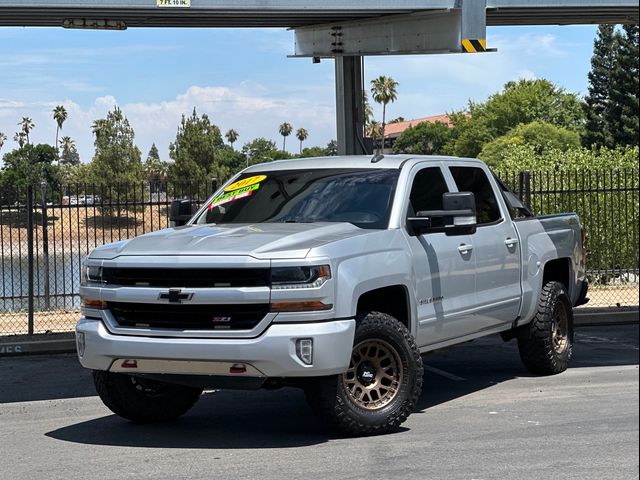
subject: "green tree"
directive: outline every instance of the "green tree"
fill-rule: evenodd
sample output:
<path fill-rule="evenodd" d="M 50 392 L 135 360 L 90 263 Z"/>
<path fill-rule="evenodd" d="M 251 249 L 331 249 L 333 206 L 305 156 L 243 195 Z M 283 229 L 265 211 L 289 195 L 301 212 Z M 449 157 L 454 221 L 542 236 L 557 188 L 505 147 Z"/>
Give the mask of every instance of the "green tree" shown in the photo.
<path fill-rule="evenodd" d="M 68 136 L 63 136 L 59 142 L 59 146 L 62 151 L 62 153 L 59 159 L 60 164 L 72 165 L 76 165 L 80 163 L 79 155 L 75 145 L 75 141 Z"/>
<path fill-rule="evenodd" d="M 147 160 L 152 159 L 156 160 L 160 160 L 160 157 L 158 149 L 155 143 L 152 143 L 152 145 L 147 155 Z"/>
<path fill-rule="evenodd" d="M 58 105 L 53 109 L 52 113 L 53 118 L 56 123 L 56 136 L 55 141 L 56 149 L 57 151 L 59 145 L 58 138 L 59 132 L 62 128 L 64 123 L 68 117 L 68 113 L 63 105 Z"/>
<path fill-rule="evenodd" d="M 338 152 L 337 145 L 337 141 L 335 140 L 331 140 L 324 149 L 324 155 L 327 156 L 337 156 Z"/>
<path fill-rule="evenodd" d="M 283 146 L 282 151 L 286 151 L 286 138 L 292 133 L 293 129 L 292 125 L 286 122 L 283 122 L 279 127 L 279 132 L 280 134 L 283 138 Z"/>
<path fill-rule="evenodd" d="M 549 150 L 563 152 L 580 147 L 580 136 L 577 132 L 545 122 L 536 121 L 526 124 L 522 124 L 511 130 L 506 134 L 484 145 L 479 157 L 491 166 L 499 167 L 513 146 L 531 146 L 536 155 L 540 155 Z"/>
<path fill-rule="evenodd" d="M 169 178 L 174 182 L 182 184 L 195 185 L 207 182 L 212 178 L 225 178 L 229 175 L 228 166 L 217 160 L 217 152 L 225 146 L 219 128 L 211 122 L 207 114 L 198 115 L 195 108 L 189 117 L 183 116 L 174 141 L 169 147 L 169 154 L 174 163 L 169 166 Z"/>
<path fill-rule="evenodd" d="M 29 134 L 31 131 L 35 126 L 31 118 L 27 117 L 23 117 L 21 121 L 17 124 L 21 127 L 21 130 L 24 134 L 26 138 L 26 143 L 28 144 L 30 143 L 30 139 Z"/>
<path fill-rule="evenodd" d="M 384 148 L 385 140 L 385 133 L 386 109 L 388 104 L 394 102 L 397 98 L 397 88 L 399 84 L 393 78 L 385 76 L 381 76 L 371 81 L 371 91 L 373 100 L 377 103 L 382 105 L 382 121 L 381 128 L 382 148 Z"/>
<path fill-rule="evenodd" d="M 588 93 L 585 99 L 585 106 L 586 124 L 583 139 L 583 144 L 588 147 L 612 146 L 614 142 L 607 122 L 610 115 L 611 101 L 610 95 L 611 91 L 611 73 L 614 69 L 615 57 L 614 25 L 600 25 L 594 44 L 594 51 L 591 60 L 591 69 L 588 75 L 589 84 Z"/>
<path fill-rule="evenodd" d="M 95 183 L 104 183 L 115 184 L 117 193 L 123 194 L 120 190 L 126 191 L 129 187 L 123 185 L 142 181 L 144 175 L 141 160 L 141 151 L 134 145 L 135 133 L 128 120 L 120 108 L 116 107 L 108 112 L 106 118 L 95 120 L 93 129 L 95 137 L 95 153 L 91 163 L 92 178 Z"/>
<path fill-rule="evenodd" d="M 1 151 L 3 146 L 4 146 L 5 141 L 7 140 L 7 135 L 2 132 L 0 132 L 0 151 Z"/>
<path fill-rule="evenodd" d="M 451 129 L 445 124 L 441 122 L 429 123 L 431 122 L 423 122 L 408 128 L 395 140 L 393 147 L 394 153 L 401 153 L 431 155 L 442 154 L 445 146 L 449 141 L 451 137 Z"/>
<path fill-rule="evenodd" d="M 234 143 L 238 140 L 239 136 L 239 133 L 234 129 L 230 129 L 226 132 L 225 136 L 230 145 L 233 150 Z"/>
<path fill-rule="evenodd" d="M 320 157 L 325 156 L 326 156 L 326 149 L 321 147 L 315 146 L 311 147 L 305 147 L 300 153 L 300 158 Z"/>
<path fill-rule="evenodd" d="M 469 102 L 468 111 L 454 113 L 450 115 L 453 126 L 452 139 L 446 149 L 448 153 L 464 157 L 477 157 L 485 144 L 505 134 L 517 125 L 538 121 L 550 123 L 580 133 L 582 132 L 584 121 L 584 112 L 582 104 L 577 95 L 568 92 L 544 79 L 522 80 L 507 83 L 503 91 L 493 95 L 484 103 Z"/>
<path fill-rule="evenodd" d="M 46 181 L 50 185 L 57 185 L 58 179 L 57 168 L 53 163 L 57 157 L 55 148 L 49 145 L 43 144 L 34 145 L 30 144 L 25 144 L 24 146 L 4 155 L 3 178 L 4 183 L 13 187 L 21 189 L 29 185 L 39 185 L 42 180 Z"/>
<path fill-rule="evenodd" d="M 616 53 L 615 66 L 611 74 L 611 106 L 607 120 L 613 139 L 613 146 L 630 146 L 638 145 L 639 125 L 639 103 L 638 99 L 639 77 L 638 59 L 639 55 L 638 34 L 639 30 L 637 24 L 633 25 L 624 25 L 623 30 L 624 34 L 618 34 L 615 39 L 616 47 Z"/>
<path fill-rule="evenodd" d="M 302 152 L 302 147 L 303 143 L 308 137 L 308 131 L 304 128 L 299 128 L 296 132 L 296 138 L 299 140 L 300 144 L 300 155 Z"/>
<path fill-rule="evenodd" d="M 278 150 L 274 141 L 259 137 L 245 144 L 242 149 L 242 154 L 246 157 L 247 166 L 259 163 L 269 162 L 275 160 L 291 158 L 291 155 L 282 150 Z"/>

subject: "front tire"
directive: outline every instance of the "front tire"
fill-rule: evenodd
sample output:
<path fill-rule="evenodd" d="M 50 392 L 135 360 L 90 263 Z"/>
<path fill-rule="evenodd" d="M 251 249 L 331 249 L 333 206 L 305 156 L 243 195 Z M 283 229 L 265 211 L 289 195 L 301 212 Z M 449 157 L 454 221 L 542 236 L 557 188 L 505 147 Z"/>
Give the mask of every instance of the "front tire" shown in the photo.
<path fill-rule="evenodd" d="M 536 315 L 529 326 L 530 330 L 526 336 L 518 339 L 518 344 L 520 356 L 526 368 L 532 373 L 539 375 L 549 375 L 561 373 L 567 369 L 572 355 L 573 341 L 573 317 L 571 305 L 564 286 L 560 282 L 553 281 L 547 283 L 543 286 L 539 301 Z"/>
<path fill-rule="evenodd" d="M 358 317 L 350 365 L 346 372 L 340 375 L 312 380 L 305 389 L 307 400 L 314 411 L 333 429 L 348 435 L 372 435 L 396 431 L 413 411 L 422 390 L 423 368 L 421 357 L 415 341 L 407 328 L 396 319 L 384 313 L 371 312 Z"/>
<path fill-rule="evenodd" d="M 93 371 L 94 383 L 98 394 L 105 405 L 114 413 L 119 416 L 137 423 L 158 423 L 172 420 L 187 412 L 196 402 L 203 391 L 200 389 L 170 384 L 124 374 L 113 373 L 104 371 Z"/>

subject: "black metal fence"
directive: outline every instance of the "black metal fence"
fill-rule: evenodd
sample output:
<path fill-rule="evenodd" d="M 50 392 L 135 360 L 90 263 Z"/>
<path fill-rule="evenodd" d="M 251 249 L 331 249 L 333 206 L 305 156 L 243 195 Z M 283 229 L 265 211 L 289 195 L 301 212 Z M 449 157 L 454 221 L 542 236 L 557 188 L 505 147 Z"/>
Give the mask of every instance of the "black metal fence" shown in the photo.
<path fill-rule="evenodd" d="M 0 197 L 6 201 L 0 207 L 0 335 L 44 333 L 68 331 L 72 330 L 77 320 L 80 306 L 79 291 L 79 275 L 82 259 L 96 246 L 130 238 L 169 226 L 169 207 L 172 199 L 189 198 L 198 205 L 205 201 L 214 191 L 215 184 L 208 182 L 197 185 L 168 184 L 136 185 L 64 185 L 53 190 L 43 185 L 0 192 Z"/>
<path fill-rule="evenodd" d="M 0 336 L 7 335 L 71 331 L 79 315 L 79 272 L 82 259 L 96 246 L 132 237 L 169 226 L 168 213 L 172 199 L 189 198 L 199 204 L 213 194 L 214 184 L 188 185 L 155 183 L 150 185 L 65 185 L 53 189 L 43 185 L 21 189 L 6 189 L 0 193 Z M 500 176 L 538 215 L 571 211 L 578 213 L 587 233 L 589 275 L 592 285 L 590 306 L 619 308 L 638 305 L 638 170 L 586 170 L 551 172 L 500 172 Z"/>

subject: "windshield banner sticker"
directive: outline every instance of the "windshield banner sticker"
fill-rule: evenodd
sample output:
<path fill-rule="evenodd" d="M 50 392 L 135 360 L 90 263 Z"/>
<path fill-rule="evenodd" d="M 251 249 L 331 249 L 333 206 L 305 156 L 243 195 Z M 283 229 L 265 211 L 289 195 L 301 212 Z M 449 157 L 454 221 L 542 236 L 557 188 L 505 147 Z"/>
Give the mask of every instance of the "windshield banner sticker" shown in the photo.
<path fill-rule="evenodd" d="M 253 195 L 254 191 L 258 190 L 260 185 L 256 183 L 256 184 L 251 185 L 228 192 L 215 198 L 209 206 L 208 209 L 210 210 L 216 206 L 228 203 L 234 201 L 238 199 L 247 197 Z"/>
<path fill-rule="evenodd" d="M 229 192 L 240 189 L 257 184 L 261 182 L 268 177 L 265 175 L 258 175 L 243 179 L 233 183 L 225 188 L 225 192 Z"/>

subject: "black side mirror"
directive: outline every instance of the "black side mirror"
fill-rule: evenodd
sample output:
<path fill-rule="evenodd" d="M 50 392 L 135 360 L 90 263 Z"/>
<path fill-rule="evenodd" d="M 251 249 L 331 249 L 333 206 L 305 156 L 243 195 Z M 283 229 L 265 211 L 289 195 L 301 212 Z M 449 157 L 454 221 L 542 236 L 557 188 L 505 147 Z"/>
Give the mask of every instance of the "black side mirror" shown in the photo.
<path fill-rule="evenodd" d="M 170 211 L 170 218 L 171 226 L 178 227 L 186 224 L 191 218 L 193 214 L 193 203 L 189 200 L 175 200 L 171 202 Z"/>
<path fill-rule="evenodd" d="M 449 235 L 454 235 L 473 234 L 476 230 L 476 207 L 474 194 L 471 192 L 448 192 L 443 194 L 442 199 L 443 210 L 430 211 L 420 211 L 416 213 L 415 217 L 409 217 L 408 221 L 412 235 L 419 235 L 424 233 L 443 232 Z"/>

